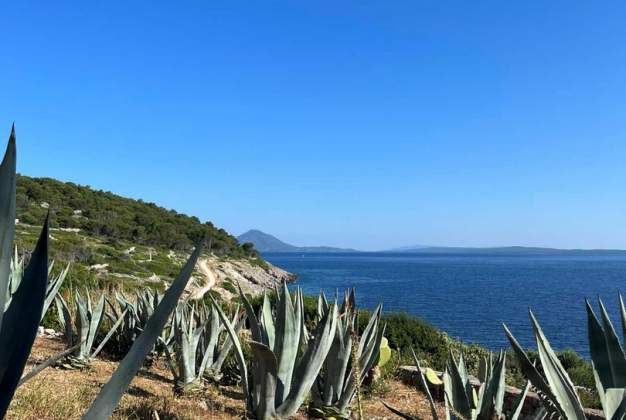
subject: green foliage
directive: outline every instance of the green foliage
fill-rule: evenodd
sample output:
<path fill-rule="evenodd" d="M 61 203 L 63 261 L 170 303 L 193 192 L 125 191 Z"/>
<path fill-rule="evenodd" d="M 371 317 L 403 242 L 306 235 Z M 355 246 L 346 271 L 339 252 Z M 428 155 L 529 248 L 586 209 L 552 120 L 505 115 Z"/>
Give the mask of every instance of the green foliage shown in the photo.
<path fill-rule="evenodd" d="M 332 305 L 319 321 L 311 337 L 309 337 L 304 324 L 301 291 L 296 291 L 294 299 L 283 284 L 274 311 L 269 298 L 265 296 L 258 316 L 247 299 L 240 293 L 249 321 L 252 339 L 250 344 L 253 355 L 253 362 L 249 369 L 245 362 L 241 343 L 232 325 L 218 304 L 214 302 L 214 307 L 218 310 L 220 317 L 236 347 L 236 355 L 240 370 L 242 390 L 245 396 L 247 409 L 257 418 L 262 419 L 286 418 L 294 415 L 304 401 L 312 386 L 333 343 L 338 316 L 336 305 Z"/>
<path fill-rule="evenodd" d="M 119 241 L 177 250 L 189 250 L 200 240 L 206 237 L 211 244 L 211 251 L 216 254 L 237 257 L 256 257 L 257 253 L 249 243 L 241 247 L 237 240 L 222 229 L 216 228 L 211 222 L 201 223 L 199 219 L 160 207 L 155 204 L 121 197 L 112 193 L 70 183 L 65 183 L 49 178 L 33 178 L 25 176 L 17 176 L 17 217 L 23 224 L 38 224 L 45 216 L 49 208 L 52 225 L 62 228 L 78 228 L 92 236 L 105 239 L 114 247 Z M 74 247 L 70 251 L 75 255 L 66 255 L 66 260 L 79 260 L 85 257 L 80 247 Z"/>
<path fill-rule="evenodd" d="M 349 418 L 349 407 L 354 397 L 360 390 L 363 383 L 379 360 L 380 350 L 384 332 L 384 327 L 381 322 L 382 305 L 379 305 L 360 335 L 356 330 L 356 322 L 358 314 L 354 290 L 345 293 L 343 304 L 340 310 L 332 345 L 313 388 L 313 407 L 321 412 L 330 412 L 345 418 Z M 324 319 L 332 309 L 322 293 L 318 300 L 318 319 Z"/>

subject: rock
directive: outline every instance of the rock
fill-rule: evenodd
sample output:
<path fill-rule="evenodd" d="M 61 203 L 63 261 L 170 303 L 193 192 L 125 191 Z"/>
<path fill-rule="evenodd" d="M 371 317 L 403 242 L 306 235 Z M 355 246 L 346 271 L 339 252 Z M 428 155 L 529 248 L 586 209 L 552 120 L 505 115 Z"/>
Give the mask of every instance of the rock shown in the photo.
<path fill-rule="evenodd" d="M 38 328 L 37 335 L 42 336 L 44 333 L 44 328 L 43 326 L 39 326 Z"/>
<path fill-rule="evenodd" d="M 89 269 L 90 270 L 94 270 L 98 271 L 106 269 L 109 265 L 108 263 L 103 263 L 105 264 L 95 264 L 90 266 Z"/>
<path fill-rule="evenodd" d="M 47 328 L 49 329 L 44 329 L 44 334 L 52 336 L 56 336 L 56 331 L 53 329 Z"/>
<path fill-rule="evenodd" d="M 145 280 L 151 283 L 159 283 L 161 282 L 161 278 L 157 275 L 153 273 L 154 274 Z"/>

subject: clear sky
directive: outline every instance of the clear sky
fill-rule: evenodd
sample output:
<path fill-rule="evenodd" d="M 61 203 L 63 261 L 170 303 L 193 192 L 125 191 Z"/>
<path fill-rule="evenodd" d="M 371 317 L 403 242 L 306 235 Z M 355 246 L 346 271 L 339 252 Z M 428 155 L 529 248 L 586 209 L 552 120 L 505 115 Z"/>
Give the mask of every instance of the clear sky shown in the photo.
<path fill-rule="evenodd" d="M 54 177 L 146 200 L 209 220 L 235 234 L 255 227 L 298 245 L 328 245 L 375 249 L 414 244 L 486 246 L 509 245 L 626 248 L 626 2 L 518 1 L 223 1 L 152 1 L 113 2 L 14 1 L 3 4 L 0 64 L 0 129 L 7 135 L 14 120 L 18 136 L 18 170 L 26 175 Z"/>

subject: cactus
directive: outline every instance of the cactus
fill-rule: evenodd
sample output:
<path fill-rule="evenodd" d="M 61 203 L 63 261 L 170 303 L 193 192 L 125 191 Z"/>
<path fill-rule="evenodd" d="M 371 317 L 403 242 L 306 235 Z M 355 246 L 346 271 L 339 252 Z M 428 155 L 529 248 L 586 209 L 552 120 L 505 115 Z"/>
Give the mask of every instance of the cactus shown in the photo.
<path fill-rule="evenodd" d="M 302 294 L 300 290 L 296 290 L 293 301 L 285 283 L 278 293 L 278 299 L 274 314 L 266 295 L 259 315 L 255 314 L 251 305 L 240 289 L 240 295 L 250 323 L 252 338 L 250 345 L 253 355 L 250 378 L 246 366 L 241 344 L 233 326 L 217 303 L 212 301 L 235 346 L 247 408 L 251 415 L 261 420 L 286 418 L 296 413 L 313 385 L 333 342 L 337 323 L 338 313 L 336 305 L 332 305 L 319 320 L 311 338 L 305 339 Z M 304 352 L 298 352 L 302 345 Z"/>
<path fill-rule="evenodd" d="M 212 306 L 210 312 L 205 315 L 196 310 L 196 305 L 192 305 L 190 311 L 188 305 L 182 305 L 176 310 L 173 322 L 173 345 L 163 342 L 163 348 L 166 355 L 166 361 L 174 377 L 176 385 L 176 391 L 180 393 L 196 389 L 205 375 L 214 380 L 219 380 L 221 368 L 228 354 L 232 348 L 232 341 L 229 337 L 220 345 L 220 335 L 224 330 L 216 310 Z M 237 307 L 232 322 L 238 332 L 242 328 L 245 321 L 244 316 L 240 319 Z"/>
<path fill-rule="evenodd" d="M 18 385 L 36 336 L 37 330 L 42 314 L 46 294 L 48 267 L 48 217 L 44 223 L 41 233 L 28 265 L 24 272 L 19 285 L 12 295 L 12 304 L 7 306 L 7 297 L 9 289 L 11 258 L 15 229 L 15 196 L 16 164 L 15 131 L 13 127 L 4 157 L 0 166 L 0 419 L 4 417 Z"/>
<path fill-rule="evenodd" d="M 324 368 L 320 373 L 313 388 L 313 411 L 319 415 L 348 417 L 348 410 L 357 390 L 361 385 L 366 377 L 377 364 L 379 358 L 384 329 L 380 324 L 382 309 L 381 304 L 377 307 L 360 337 L 355 337 L 355 357 L 352 357 L 353 337 L 352 331 L 354 330 L 358 315 L 355 302 L 354 289 L 344 295 L 344 300 L 337 324 L 335 335 L 331 348 L 324 364 Z M 318 315 L 323 316 L 330 310 L 322 293 L 318 302 Z M 358 359 L 358 379 L 354 374 L 354 359 Z"/>
<path fill-rule="evenodd" d="M 381 341 L 379 353 L 380 353 L 378 361 L 376 366 L 379 368 L 383 367 L 391 360 L 392 352 L 391 348 L 389 346 L 388 341 L 386 337 L 382 337 L 382 341 Z"/>

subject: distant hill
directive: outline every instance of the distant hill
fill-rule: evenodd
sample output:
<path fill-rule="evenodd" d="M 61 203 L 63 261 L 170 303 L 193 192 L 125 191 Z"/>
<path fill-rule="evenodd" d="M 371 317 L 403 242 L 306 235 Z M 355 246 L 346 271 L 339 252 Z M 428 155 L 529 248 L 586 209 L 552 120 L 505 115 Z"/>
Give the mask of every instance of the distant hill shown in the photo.
<path fill-rule="evenodd" d="M 357 250 L 322 246 L 310 246 L 302 247 L 296 246 L 286 243 L 271 235 L 256 229 L 252 229 L 237 237 L 237 238 L 241 244 L 248 243 L 254 244 L 254 248 L 259 252 L 280 252 L 309 253 L 338 252 L 359 252 Z"/>
<path fill-rule="evenodd" d="M 503 247 L 447 247 L 425 246 L 408 246 L 384 251 L 383 252 L 411 253 L 430 254 L 475 254 L 498 255 L 599 255 L 621 255 L 626 254 L 626 250 L 610 249 L 564 249 L 541 247 L 507 246 Z"/>

